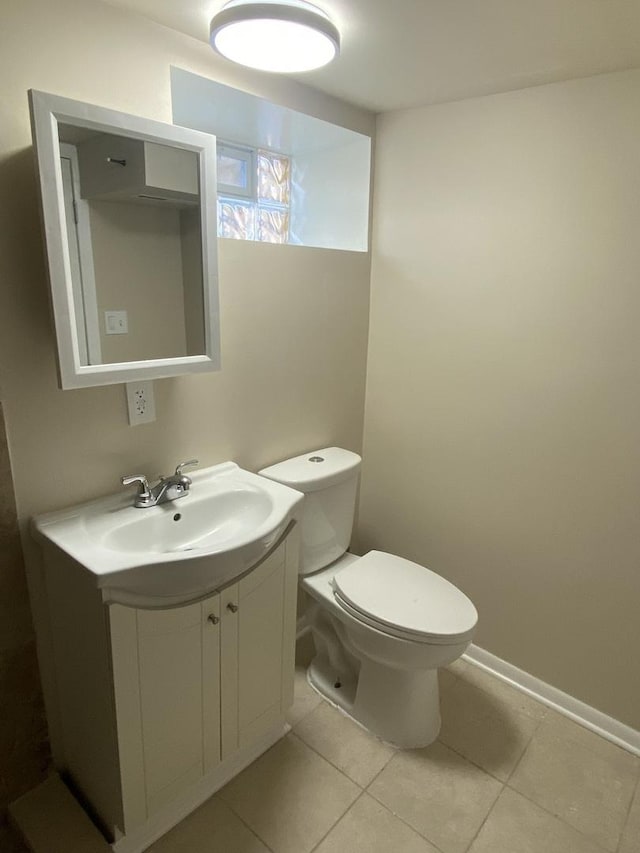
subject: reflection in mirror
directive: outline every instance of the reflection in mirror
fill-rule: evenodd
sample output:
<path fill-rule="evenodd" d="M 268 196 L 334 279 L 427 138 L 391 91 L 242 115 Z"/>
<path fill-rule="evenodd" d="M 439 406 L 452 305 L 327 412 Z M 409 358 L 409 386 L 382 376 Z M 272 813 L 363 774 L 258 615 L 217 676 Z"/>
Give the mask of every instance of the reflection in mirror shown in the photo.
<path fill-rule="evenodd" d="M 112 134 L 101 133 L 60 123 L 58 127 L 66 222 L 80 360 L 82 365 L 127 362 L 205 354 L 198 154 L 192 151 Z"/>
<path fill-rule="evenodd" d="M 37 160 L 52 303 L 56 331 L 60 383 L 64 389 L 159 378 L 220 369 L 217 280 L 217 244 L 215 228 L 216 164 L 214 135 L 170 125 L 32 90 L 30 94 L 33 136 Z"/>

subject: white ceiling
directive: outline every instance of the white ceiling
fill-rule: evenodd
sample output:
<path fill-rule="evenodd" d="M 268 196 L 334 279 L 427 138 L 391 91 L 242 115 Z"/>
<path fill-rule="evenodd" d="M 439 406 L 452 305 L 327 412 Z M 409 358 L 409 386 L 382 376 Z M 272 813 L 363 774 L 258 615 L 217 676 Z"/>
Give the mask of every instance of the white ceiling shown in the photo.
<path fill-rule="evenodd" d="M 303 83 L 349 102 L 377 112 L 499 92 L 605 72 L 640 67 L 640 0 L 315 0 L 336 23 L 342 34 L 341 56 L 328 67 L 295 77 Z M 226 0 L 107 0 L 116 5 L 207 42 L 209 20 Z"/>

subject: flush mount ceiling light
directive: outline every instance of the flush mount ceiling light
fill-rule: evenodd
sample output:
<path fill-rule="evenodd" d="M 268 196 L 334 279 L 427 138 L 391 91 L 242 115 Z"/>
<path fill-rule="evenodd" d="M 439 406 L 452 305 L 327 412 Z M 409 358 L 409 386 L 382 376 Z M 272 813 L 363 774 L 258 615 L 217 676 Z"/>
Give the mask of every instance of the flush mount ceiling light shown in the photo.
<path fill-rule="evenodd" d="M 259 70 L 286 73 L 306 71 L 318 68 L 328 63 L 339 54 L 340 33 L 325 13 L 304 0 L 268 0 L 264 2 L 252 2 L 248 0 L 231 0 L 211 19 L 210 42 L 213 48 L 223 56 L 237 63 Z"/>

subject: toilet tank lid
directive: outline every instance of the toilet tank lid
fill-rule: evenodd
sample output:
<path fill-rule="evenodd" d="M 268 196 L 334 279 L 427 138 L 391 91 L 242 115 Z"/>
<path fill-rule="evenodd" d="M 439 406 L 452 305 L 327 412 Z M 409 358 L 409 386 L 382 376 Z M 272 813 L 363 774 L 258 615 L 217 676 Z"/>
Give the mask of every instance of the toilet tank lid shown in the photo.
<path fill-rule="evenodd" d="M 357 453 L 337 447 L 331 447 L 309 452 L 262 469 L 258 473 L 263 476 L 306 493 L 315 491 L 332 486 L 356 476 L 361 463 L 361 458 Z"/>

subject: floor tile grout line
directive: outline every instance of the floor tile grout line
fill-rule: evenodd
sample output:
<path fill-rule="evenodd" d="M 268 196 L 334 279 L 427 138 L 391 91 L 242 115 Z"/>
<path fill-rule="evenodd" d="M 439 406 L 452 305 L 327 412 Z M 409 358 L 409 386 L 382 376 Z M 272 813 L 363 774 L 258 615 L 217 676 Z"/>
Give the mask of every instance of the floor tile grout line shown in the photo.
<path fill-rule="evenodd" d="M 570 823 L 561 816 L 555 813 L 526 794 L 516 788 L 507 781 L 504 787 L 517 794 L 564 825 L 568 827 L 589 841 L 604 853 L 615 853 L 592 836 Z M 615 848 L 617 849 L 619 845 L 619 841 Z"/>
<path fill-rule="evenodd" d="M 368 786 L 385 768 L 388 764 L 395 756 L 395 754 L 390 756 L 389 757 L 382 768 L 378 771 L 372 780 L 364 786 L 350 777 L 346 772 L 339 767 L 332 761 L 324 755 L 296 732 L 294 727 L 289 734 L 293 734 L 300 741 L 349 780 L 363 791 L 366 791 Z"/>
<path fill-rule="evenodd" d="M 396 756 L 403 751 L 396 747 L 395 751 L 385 763 L 383 767 L 378 771 L 370 781 L 364 788 L 365 792 L 369 792 L 369 789 L 388 766 L 396 757 Z"/>
<path fill-rule="evenodd" d="M 366 789 L 363 786 L 356 782 L 330 760 L 323 755 L 315 748 L 309 744 L 292 729 L 288 736 L 291 735 L 295 736 L 297 740 L 309 749 L 343 776 L 350 782 L 358 787 L 362 791 Z"/>
<path fill-rule="evenodd" d="M 243 817 L 234 810 L 230 804 L 223 800 L 220 800 L 225 804 L 254 837 L 261 843 L 265 846 L 270 853 L 274 853 L 273 849 L 246 821 Z"/>
<path fill-rule="evenodd" d="M 511 777 L 522 760 L 536 734 L 546 717 L 548 709 L 536 700 L 532 698 L 532 702 L 541 707 L 542 713 L 539 718 L 515 708 L 507 708 L 519 716 L 533 721 L 535 725 L 531 733 L 527 739 L 524 747 L 514 766 L 508 774 L 506 779 L 502 779 L 493 772 L 467 756 L 438 737 L 439 742 L 452 751 L 502 784 L 506 784 Z M 478 684 L 465 679 L 464 674 L 454 676 L 457 681 L 450 687 L 452 691 L 458 688 L 470 687 L 489 697 L 494 698 L 490 690 Z M 489 674 L 485 674 L 489 681 L 495 682 L 500 680 Z"/>
<path fill-rule="evenodd" d="M 407 821 L 400 815 L 394 811 L 374 794 L 369 790 L 376 780 L 381 774 L 390 762 L 388 762 L 371 781 L 365 790 L 372 797 L 381 805 L 393 814 L 399 820 L 423 838 L 437 850 L 441 850 L 429 837 L 425 835 Z M 437 739 L 437 742 L 454 753 L 467 762 L 499 783 L 501 787 L 497 795 L 481 825 L 478 832 L 486 820 L 507 784 L 493 775 L 483 768 L 468 759 L 468 758 Z M 476 833 L 466 849 L 467 851 L 475 839 L 478 833 Z M 396 756 L 392 756 L 390 760 Z"/>
<path fill-rule="evenodd" d="M 465 853 L 469 851 L 475 842 L 485 824 L 494 810 L 507 785 L 506 781 L 499 778 L 493 773 L 475 762 L 438 738 L 438 742 L 447 749 L 449 749 L 461 758 L 487 775 L 499 783 L 500 787 L 495 798 L 477 829 L 465 849 Z M 543 718 L 541 717 L 526 744 L 521 755 L 516 763 L 517 765 L 528 748 Z M 463 676 L 458 676 L 458 682 L 469 684 L 465 680 Z M 489 695 L 488 691 L 484 691 L 478 686 L 477 689 Z"/>
<path fill-rule="evenodd" d="M 459 757 L 487 775 L 502 785 L 507 785 L 507 780 L 500 778 L 493 772 L 484 767 L 461 752 L 459 750 L 438 738 L 436 742 L 457 755 Z M 522 753 L 526 752 L 529 742 Z M 517 764 L 520 761 L 522 756 L 519 757 Z"/>
<path fill-rule="evenodd" d="M 349 812 L 361 798 L 365 795 L 366 791 L 362 788 L 357 797 L 329 828 L 313 848 L 308 853 L 315 853 L 327 837 L 340 822 Z"/>
<path fill-rule="evenodd" d="M 522 752 L 518 758 L 515 765 L 511 770 L 506 780 L 500 778 L 491 771 L 476 762 L 472 759 L 460 752 L 453 746 L 440 739 L 440 743 L 447 747 L 470 763 L 482 770 L 503 784 L 511 786 L 509 784 L 532 744 L 542 725 L 550 719 L 550 712 L 553 710 L 532 697 L 528 697 L 534 702 L 542 708 L 543 712 L 539 719 L 534 718 L 524 712 L 515 710 L 516 713 L 534 720 L 536 724 L 532 732 L 529 736 Z M 487 695 L 491 695 L 491 691 L 485 687 L 478 684 L 467 681 L 462 674 L 457 677 L 458 681 L 476 689 Z M 501 682 L 501 679 L 499 679 L 489 673 L 486 673 L 488 680 L 495 682 Z M 583 744 L 584 749 L 596 755 L 600 754 L 593 750 L 588 745 Z M 633 802 L 633 797 L 629 807 L 629 811 Z M 575 722 L 576 727 L 581 724 Z M 518 790 L 513 787 L 512 790 Z M 553 817 L 559 817 L 557 814 Z M 452 685 L 454 688 L 456 685 Z"/>
<path fill-rule="evenodd" d="M 528 752 L 536 736 L 546 717 L 546 711 L 542 718 L 537 723 L 522 752 L 511 771 L 508 775 L 505 784 L 508 785 L 508 784 L 516 772 L 518 768 L 524 759 L 525 756 Z"/>
<path fill-rule="evenodd" d="M 493 812 L 499 799 L 502 795 L 506 787 L 506 783 L 501 783 L 502 785 L 488 811 L 484 818 L 481 822 L 477 830 L 471 839 L 464 852 L 468 853 L 478 837 L 482 829 Z"/>
<path fill-rule="evenodd" d="M 213 794 L 212 799 L 217 797 L 233 814 L 251 833 L 255 837 L 265 846 L 270 853 L 274 853 L 273 849 L 266 842 L 246 821 L 236 810 L 231 803 L 220 796 L 220 791 L 218 791 Z"/>
<path fill-rule="evenodd" d="M 359 789 L 359 793 L 356 797 L 339 816 L 336 820 L 322 837 L 318 843 L 309 853 L 312 853 L 334 827 L 361 797 L 367 790 L 350 778 L 341 770 L 315 749 L 304 741 L 300 736 L 296 734 L 293 727 L 286 737 L 293 736 L 304 746 L 309 749 L 333 768 Z M 266 846 L 270 853 L 275 853 L 267 843 L 242 817 L 235 809 L 232 804 L 220 796 L 221 801 L 230 808 L 233 813 L 252 833 L 262 843 Z M 220 792 L 216 792 L 213 796 L 217 796 Z M 382 772 L 383 768 L 378 772 Z"/>
<path fill-rule="evenodd" d="M 238 815 L 238 818 L 249 831 L 260 843 L 264 845 L 269 853 L 274 853 L 273 848 L 254 830 L 248 825 L 240 815 Z"/>
<path fill-rule="evenodd" d="M 486 670 L 474 662 L 465 662 L 468 668 L 472 668 L 475 673 L 481 672 L 489 682 L 498 684 L 514 693 L 526 697 L 532 702 L 543 709 L 543 713 L 539 720 L 533 735 L 537 734 L 540 727 L 543 723 L 552 720 L 554 713 L 566 722 L 572 723 L 581 730 L 589 733 L 623 753 L 638 758 L 639 756 L 617 743 L 610 741 L 596 731 L 557 710 L 516 687 L 495 674 Z M 490 696 L 492 695 L 490 690 L 479 682 L 467 681 L 463 674 L 459 674 L 458 680 Z M 599 755 L 599 753 L 586 743 L 582 743 L 581 747 L 594 754 Z M 523 712 L 518 712 L 527 716 L 531 716 Z"/>
<path fill-rule="evenodd" d="M 377 802 L 381 806 L 391 813 L 393 816 L 427 842 L 439 853 L 443 853 L 440 847 L 437 846 L 435 842 L 430 839 L 395 811 L 387 804 L 382 801 L 372 792 L 367 789 L 362 793 L 365 793 Z"/>
<path fill-rule="evenodd" d="M 504 780 L 499 778 L 491 771 L 483 767 L 475 761 L 469 758 L 454 747 L 445 742 L 438 737 L 436 741 L 434 741 L 454 753 L 465 761 L 484 773 L 502 785 L 506 784 Z"/>
<path fill-rule="evenodd" d="M 504 785 L 546 813 L 599 847 L 605 853 L 617 853 L 621 844 L 636 790 L 640 785 L 640 761 L 636 773 L 637 777 L 626 814 L 622 824 L 617 844 L 613 852 L 592 835 L 575 826 L 565 819 L 520 790 L 512 784 L 514 775 L 530 748 L 542 724 L 546 718 L 546 714 L 540 721 L 521 756 Z M 597 756 L 599 753 L 593 752 L 589 747 L 584 746 L 585 751 Z"/>

